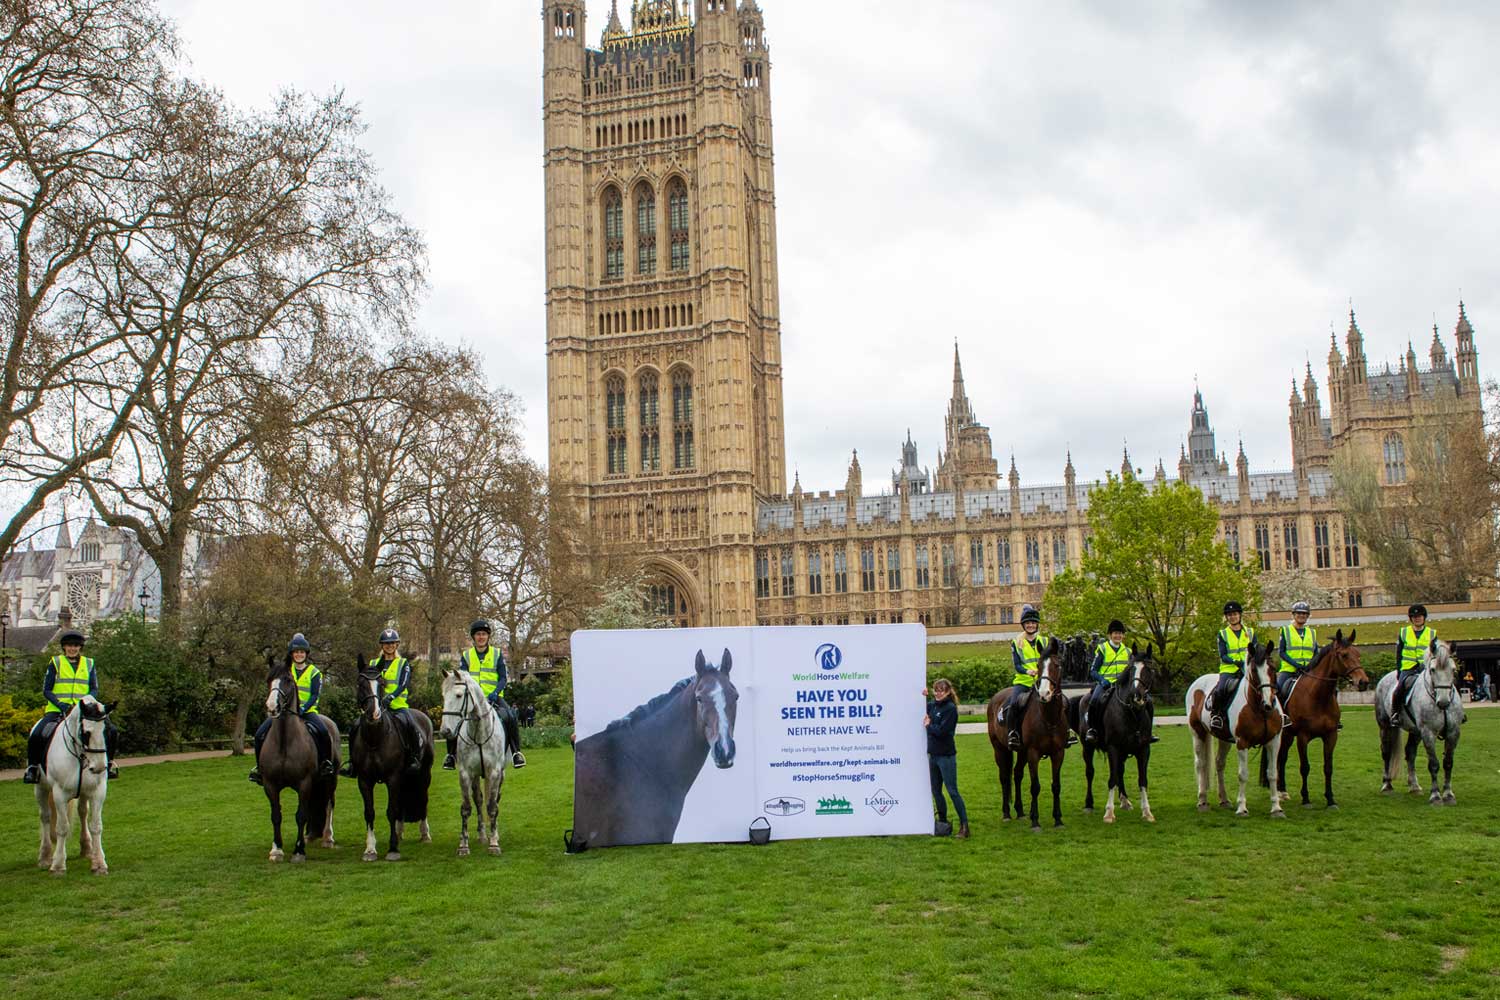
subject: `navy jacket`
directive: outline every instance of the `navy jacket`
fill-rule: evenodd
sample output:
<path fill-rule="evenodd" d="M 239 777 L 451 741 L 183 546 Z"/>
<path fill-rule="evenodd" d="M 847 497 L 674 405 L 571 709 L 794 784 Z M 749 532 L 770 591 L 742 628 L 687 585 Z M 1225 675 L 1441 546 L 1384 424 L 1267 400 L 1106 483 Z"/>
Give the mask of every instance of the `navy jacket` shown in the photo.
<path fill-rule="evenodd" d="M 956 748 L 954 740 L 958 716 L 958 708 L 952 698 L 940 702 L 929 701 L 927 705 L 927 714 L 930 720 L 926 727 L 927 735 L 927 753 L 932 756 L 952 756 L 956 754 Z"/>

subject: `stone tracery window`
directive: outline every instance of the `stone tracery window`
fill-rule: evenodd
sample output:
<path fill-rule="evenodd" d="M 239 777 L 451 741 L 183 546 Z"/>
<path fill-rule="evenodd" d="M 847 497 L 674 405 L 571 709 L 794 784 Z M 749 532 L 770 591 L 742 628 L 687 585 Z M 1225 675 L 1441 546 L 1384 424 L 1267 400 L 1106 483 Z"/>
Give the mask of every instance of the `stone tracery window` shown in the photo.
<path fill-rule="evenodd" d="M 673 372 L 672 381 L 674 470 L 687 470 L 696 467 L 693 424 L 693 391 L 692 372 L 680 368 Z"/>
<path fill-rule="evenodd" d="M 607 280 L 618 280 L 624 276 L 624 214 L 623 201 L 618 189 L 612 186 L 606 190 L 604 198 L 605 276 Z"/>
<path fill-rule="evenodd" d="M 657 255 L 656 228 L 656 202 L 655 193 L 648 183 L 642 182 L 636 189 L 635 199 L 636 209 L 637 273 L 641 275 L 655 274 Z"/>
<path fill-rule="evenodd" d="M 628 470 L 626 427 L 626 399 L 624 378 L 618 375 L 611 375 L 606 382 L 606 431 L 607 469 L 609 475 L 624 475 Z"/>
<path fill-rule="evenodd" d="M 1403 440 L 1398 433 L 1390 433 L 1385 437 L 1383 445 L 1385 481 L 1389 485 L 1396 485 L 1406 482 L 1406 465 Z"/>
<path fill-rule="evenodd" d="M 680 178 L 674 180 L 668 190 L 670 235 L 671 245 L 671 269 L 676 272 L 689 270 L 690 262 L 689 214 L 686 186 Z"/>
<path fill-rule="evenodd" d="M 641 444 L 640 460 L 642 472 L 655 472 L 661 469 L 660 450 L 660 420 L 659 379 L 655 372 L 647 372 L 640 375 L 639 386 L 640 438 Z"/>

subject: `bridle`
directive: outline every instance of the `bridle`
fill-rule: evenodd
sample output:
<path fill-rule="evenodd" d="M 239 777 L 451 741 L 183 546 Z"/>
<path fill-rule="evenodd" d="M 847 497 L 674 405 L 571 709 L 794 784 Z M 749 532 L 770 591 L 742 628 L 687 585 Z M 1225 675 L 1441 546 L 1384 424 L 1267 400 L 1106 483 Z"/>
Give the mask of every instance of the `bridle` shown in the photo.
<path fill-rule="evenodd" d="M 75 798 L 81 797 L 81 786 L 88 755 L 108 753 L 102 738 L 100 747 L 89 746 L 88 735 L 83 728 L 84 717 L 82 702 L 77 702 L 61 723 L 64 741 L 64 747 L 77 763 L 78 776 L 75 788 Z M 76 733 L 70 723 L 76 714 Z"/>
<path fill-rule="evenodd" d="M 292 693 L 296 688 L 295 682 L 289 674 L 279 674 L 271 681 L 272 695 L 275 700 L 274 707 L 270 713 L 270 718 L 278 718 L 286 714 L 289 705 L 295 697 Z M 284 678 L 291 681 L 290 689 L 282 683 Z"/>
<path fill-rule="evenodd" d="M 442 714 L 443 718 L 457 717 L 460 721 L 454 731 L 455 737 L 461 745 L 465 743 L 479 748 L 481 769 L 481 773 L 488 772 L 484 756 L 484 747 L 493 738 L 498 720 L 494 709 L 487 702 L 483 703 L 489 710 L 489 725 L 485 734 L 476 740 L 473 735 L 465 736 L 465 728 L 470 727 L 478 727 L 480 720 L 480 714 L 476 707 L 474 695 L 478 683 L 469 678 L 461 680 L 464 686 L 464 695 L 458 711 L 450 712 L 445 708 Z M 503 753 L 501 757 L 503 768 Z"/>
<path fill-rule="evenodd" d="M 1433 662 L 1424 666 L 1422 672 L 1429 695 L 1437 705 L 1439 701 L 1439 691 L 1448 692 L 1443 696 L 1448 702 L 1452 702 L 1452 693 L 1455 683 L 1441 684 L 1436 683 L 1435 673 L 1432 667 L 1437 661 L 1435 656 Z M 1451 677 L 1453 668 L 1451 658 L 1447 655 L 1445 649 L 1444 658 Z M 1446 713 L 1447 709 L 1440 706 L 1441 711 Z"/>

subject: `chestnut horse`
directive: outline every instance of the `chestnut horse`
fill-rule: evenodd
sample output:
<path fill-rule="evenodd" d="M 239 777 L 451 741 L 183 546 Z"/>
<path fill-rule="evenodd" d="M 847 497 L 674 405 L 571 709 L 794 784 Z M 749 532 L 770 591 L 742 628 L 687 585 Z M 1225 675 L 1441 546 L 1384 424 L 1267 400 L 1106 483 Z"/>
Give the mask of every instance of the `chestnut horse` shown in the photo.
<path fill-rule="evenodd" d="M 1038 798 L 1040 793 L 1039 762 L 1044 756 L 1051 761 L 1054 826 L 1063 826 L 1060 796 L 1060 775 L 1070 731 L 1067 715 L 1067 700 L 1061 688 L 1061 652 L 1058 641 L 1054 638 L 1038 667 L 1036 686 L 1026 705 L 1021 722 L 1021 756 L 1030 769 L 1031 783 L 1030 817 L 1033 833 L 1042 831 L 1038 819 Z M 1003 820 L 1010 821 L 1010 804 L 1013 784 L 1017 818 L 1021 815 L 1022 768 L 1007 745 L 1008 730 L 999 717 L 1013 689 L 1008 687 L 991 698 L 987 706 L 988 733 L 993 747 L 1002 791 Z"/>
<path fill-rule="evenodd" d="M 1322 739 L 1326 807 L 1330 809 L 1338 809 L 1333 792 L 1333 760 L 1341 712 L 1337 695 L 1340 682 L 1346 680 L 1368 685 L 1370 679 L 1361 666 L 1359 650 L 1355 646 L 1356 630 L 1345 639 L 1340 629 L 1330 645 L 1324 646 L 1295 683 L 1285 707 L 1290 722 L 1284 733 L 1277 759 L 1278 782 L 1284 798 L 1288 798 L 1285 771 L 1291 745 L 1290 737 L 1295 736 L 1300 762 L 1302 806 L 1309 807 L 1308 780 L 1309 771 L 1308 744 L 1315 739 Z"/>
<path fill-rule="evenodd" d="M 1243 676 L 1226 713 L 1230 733 L 1209 729 L 1208 696 L 1220 679 L 1218 673 L 1204 675 L 1193 683 L 1185 696 L 1185 707 L 1193 737 L 1199 812 L 1207 811 L 1212 766 L 1216 770 L 1220 806 L 1229 806 L 1224 779 L 1224 768 L 1231 742 L 1238 752 L 1239 791 L 1236 806 L 1236 816 L 1247 816 L 1248 750 L 1252 747 L 1265 747 L 1264 752 L 1274 759 L 1279 754 L 1283 725 L 1273 678 L 1274 667 L 1270 659 L 1275 644 L 1258 645 L 1252 638 L 1247 650 Z M 1271 817 L 1286 818 L 1274 773 L 1271 782 Z"/>

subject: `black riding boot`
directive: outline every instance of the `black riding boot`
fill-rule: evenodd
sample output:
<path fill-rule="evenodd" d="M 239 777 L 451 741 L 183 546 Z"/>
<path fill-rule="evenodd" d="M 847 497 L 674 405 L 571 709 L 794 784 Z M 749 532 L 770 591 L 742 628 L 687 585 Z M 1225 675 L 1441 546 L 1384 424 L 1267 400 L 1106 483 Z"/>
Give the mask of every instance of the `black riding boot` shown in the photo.
<path fill-rule="evenodd" d="M 1007 704 L 1004 710 L 1004 723 L 1007 729 L 1007 748 L 1013 752 L 1018 752 L 1022 749 L 1020 725 L 1017 721 L 1019 702 L 1014 701 Z"/>
<path fill-rule="evenodd" d="M 515 710 L 501 699 L 498 708 L 507 744 L 512 750 L 512 765 L 516 770 L 526 766 L 526 760 L 520 749 L 519 721 Z"/>
<path fill-rule="evenodd" d="M 446 756 L 442 764 L 444 770 L 456 770 L 456 756 L 457 742 L 456 737 L 450 737 L 445 739 L 446 747 Z"/>
<path fill-rule="evenodd" d="M 330 736 L 326 728 L 320 722 L 308 717 L 305 722 L 315 745 L 318 764 L 318 776 L 323 777 L 330 777 L 336 774 L 332 759 L 332 745 Z"/>
<path fill-rule="evenodd" d="M 1406 690 L 1405 679 L 1398 672 L 1398 677 L 1393 694 L 1392 712 L 1391 719 L 1396 725 L 1400 725 L 1406 699 Z"/>
<path fill-rule="evenodd" d="M 394 713 L 399 720 L 403 749 L 406 755 L 405 770 L 409 773 L 415 773 L 421 770 L 421 752 L 422 744 L 420 735 L 414 723 L 405 711 Z"/>
<path fill-rule="evenodd" d="M 253 738 L 254 758 L 256 762 L 248 776 L 248 780 L 252 783 L 259 785 L 263 784 L 258 765 L 259 754 L 270 728 L 272 720 L 268 718 L 258 728 Z"/>
<path fill-rule="evenodd" d="M 49 727 L 44 726 L 45 717 L 34 725 L 28 737 L 27 748 L 27 767 L 23 777 L 23 784 L 38 784 L 40 780 L 42 769 L 41 765 L 45 757 L 49 737 L 42 732 Z"/>
<path fill-rule="evenodd" d="M 1097 745 L 1099 741 L 1098 724 L 1098 698 L 1091 698 L 1086 713 L 1084 741 L 1088 743 Z"/>

